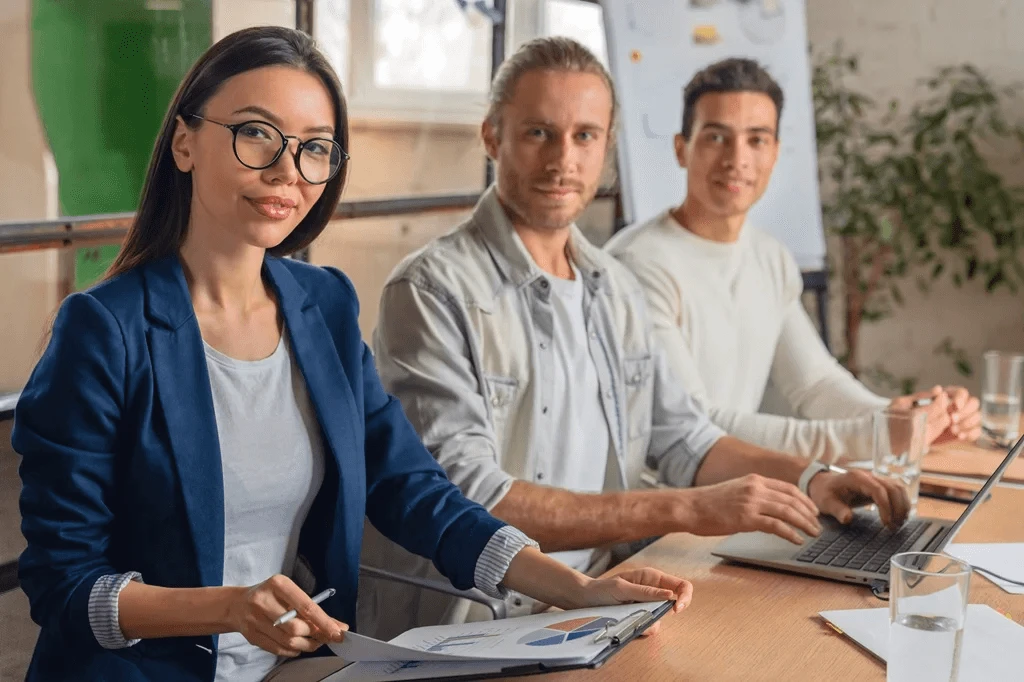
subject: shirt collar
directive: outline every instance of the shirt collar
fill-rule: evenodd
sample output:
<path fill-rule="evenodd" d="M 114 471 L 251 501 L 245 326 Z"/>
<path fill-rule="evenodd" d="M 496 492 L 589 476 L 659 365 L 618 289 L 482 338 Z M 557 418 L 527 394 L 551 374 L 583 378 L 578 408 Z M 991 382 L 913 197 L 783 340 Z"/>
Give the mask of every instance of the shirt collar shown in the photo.
<path fill-rule="evenodd" d="M 499 199 L 496 186 L 492 185 L 485 191 L 474 210 L 471 220 L 479 230 L 501 276 L 518 288 L 522 288 L 550 275 L 538 267 L 521 240 Z M 572 224 L 570 228 L 569 255 L 579 270 L 588 290 L 593 293 L 606 288 L 608 279 L 606 268 L 601 265 L 597 256 L 599 249 L 590 243 L 576 225 Z"/>

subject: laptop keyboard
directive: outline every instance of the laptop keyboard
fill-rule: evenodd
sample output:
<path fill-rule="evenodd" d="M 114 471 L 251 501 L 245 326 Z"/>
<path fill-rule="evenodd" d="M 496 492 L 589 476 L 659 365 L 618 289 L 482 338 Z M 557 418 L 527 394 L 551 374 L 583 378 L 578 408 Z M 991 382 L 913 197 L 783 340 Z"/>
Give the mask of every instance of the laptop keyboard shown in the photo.
<path fill-rule="evenodd" d="M 796 556 L 798 562 L 888 574 L 889 570 L 889 559 L 894 555 L 910 548 L 921 536 L 931 523 L 923 520 L 913 520 L 895 531 L 884 526 L 879 519 L 858 515 L 851 524 L 842 528 L 825 530 L 815 541 Z"/>

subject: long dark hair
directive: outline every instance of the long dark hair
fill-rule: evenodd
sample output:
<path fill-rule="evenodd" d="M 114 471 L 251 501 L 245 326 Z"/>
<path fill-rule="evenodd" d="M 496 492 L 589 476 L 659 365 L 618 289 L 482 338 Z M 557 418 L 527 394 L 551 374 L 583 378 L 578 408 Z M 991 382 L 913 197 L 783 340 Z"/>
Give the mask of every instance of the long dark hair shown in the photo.
<path fill-rule="evenodd" d="M 348 150 L 348 126 L 346 106 L 338 76 L 310 37 L 301 31 L 280 27 L 253 27 L 230 34 L 209 48 L 192 67 L 180 85 L 168 110 L 157 138 L 136 214 L 118 255 L 105 276 L 110 278 L 144 264 L 178 252 L 186 236 L 192 197 L 191 174 L 181 172 L 175 165 L 171 149 L 177 117 L 181 115 L 189 127 L 196 127 L 202 122 L 187 115 L 200 113 L 206 103 L 229 78 L 257 68 L 282 65 L 304 70 L 319 77 L 329 92 L 335 109 L 335 138 L 344 150 Z M 277 256 L 286 255 L 305 248 L 322 232 L 331 218 L 340 197 L 347 173 L 347 163 L 327 185 L 321 197 L 297 226 L 280 244 L 270 249 L 270 253 Z"/>

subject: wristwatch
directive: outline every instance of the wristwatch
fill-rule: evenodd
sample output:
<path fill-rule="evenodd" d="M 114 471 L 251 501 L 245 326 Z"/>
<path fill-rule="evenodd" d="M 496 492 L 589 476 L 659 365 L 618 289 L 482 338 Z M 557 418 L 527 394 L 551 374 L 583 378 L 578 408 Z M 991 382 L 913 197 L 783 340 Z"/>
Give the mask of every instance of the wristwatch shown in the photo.
<path fill-rule="evenodd" d="M 797 485 L 800 491 L 807 495 L 810 482 L 814 476 L 822 472 L 829 472 L 839 474 L 844 474 L 848 472 L 844 469 L 830 464 L 825 464 L 819 461 L 813 461 L 805 468 L 800 477 Z"/>

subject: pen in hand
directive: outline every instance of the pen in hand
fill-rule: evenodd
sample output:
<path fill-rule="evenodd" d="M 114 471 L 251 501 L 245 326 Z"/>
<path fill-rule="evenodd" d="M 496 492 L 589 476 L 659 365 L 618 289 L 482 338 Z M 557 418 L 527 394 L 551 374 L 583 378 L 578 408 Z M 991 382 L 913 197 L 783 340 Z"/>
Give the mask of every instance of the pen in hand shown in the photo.
<path fill-rule="evenodd" d="M 334 595 L 337 591 L 333 588 L 329 588 L 312 597 L 312 601 L 317 604 L 319 604 Z M 288 611 L 279 617 L 273 624 L 276 627 L 288 622 L 293 619 L 298 615 L 296 610 L 293 609 Z"/>

